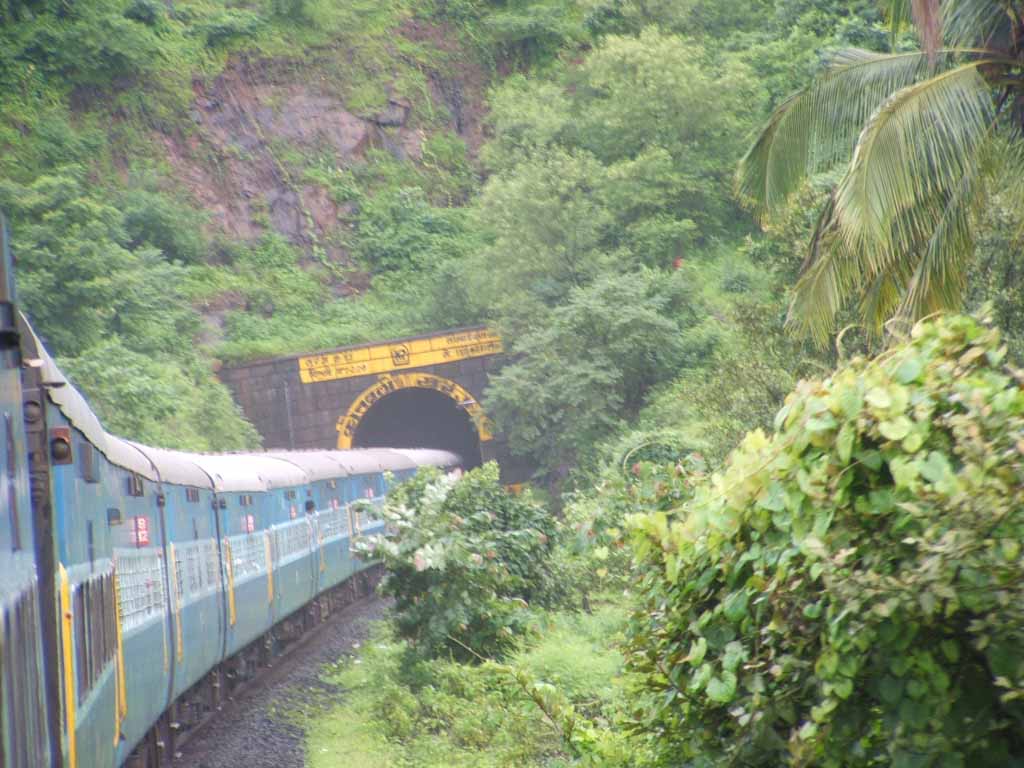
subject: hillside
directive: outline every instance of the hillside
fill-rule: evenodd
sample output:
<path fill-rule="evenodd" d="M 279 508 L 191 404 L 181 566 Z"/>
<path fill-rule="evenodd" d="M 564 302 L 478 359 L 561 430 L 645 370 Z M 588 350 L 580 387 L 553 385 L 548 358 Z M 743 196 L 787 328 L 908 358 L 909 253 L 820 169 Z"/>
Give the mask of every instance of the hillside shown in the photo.
<path fill-rule="evenodd" d="M 423 190 L 423 204 L 460 205 L 476 185 L 485 90 L 496 70 L 498 48 L 480 36 L 478 13 L 458 20 L 444 11 L 403 2 L 279 3 L 242 8 L 222 3 L 115 2 L 84 4 L 12 3 L 0 10 L 0 148 L 0 204 L 12 218 L 26 305 L 35 323 L 114 428 L 165 443 L 211 447 L 251 444 L 255 440 L 210 374 L 211 357 L 280 352 L 359 340 L 387 332 L 372 319 L 307 340 L 296 326 L 325 305 L 367 290 L 373 267 L 359 250 L 354 233 L 367 197 L 408 187 Z M 196 384 L 223 423 L 197 425 Z M 132 387 L 106 368 L 113 366 L 132 376 Z M 391 330 L 409 330 L 409 323 L 397 318 Z M 248 333 L 247 318 L 261 326 Z"/>
<path fill-rule="evenodd" d="M 784 330 L 787 308 L 812 234 L 837 178 L 832 167 L 812 175 L 763 230 L 734 190 L 736 166 L 771 111 L 844 50 L 880 51 L 917 45 L 909 29 L 893 37 L 874 0 L 758 0 L 751 9 L 705 0 L 652 3 L 633 0 L 253 0 L 8 1 L 0 11 L 0 205 L 11 217 L 24 305 L 48 343 L 112 430 L 163 446 L 220 449 L 259 442 L 214 374 L 221 362 L 290 353 L 481 322 L 503 332 L 513 362 L 492 380 L 484 405 L 519 454 L 529 455 L 554 483 L 639 440 L 681 442 L 720 459 L 747 429 L 769 423 L 782 397 L 800 377 L 834 364 L 837 353 Z M 970 278 L 969 305 L 991 301 L 1012 342 L 1020 336 L 1012 206 L 989 205 Z M 845 352 L 879 348 L 878 329 L 856 327 L 857 308 L 849 304 L 837 315 Z"/>

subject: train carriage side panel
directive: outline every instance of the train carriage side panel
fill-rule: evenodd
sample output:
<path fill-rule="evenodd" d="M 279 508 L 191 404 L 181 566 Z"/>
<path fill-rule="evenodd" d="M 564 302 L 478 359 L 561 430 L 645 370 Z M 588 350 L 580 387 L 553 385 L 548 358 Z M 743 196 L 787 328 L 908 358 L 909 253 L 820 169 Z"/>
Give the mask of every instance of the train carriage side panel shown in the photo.
<path fill-rule="evenodd" d="M 212 667 L 221 660 L 226 620 L 222 567 L 212 480 L 203 470 L 177 452 L 157 449 L 132 443 L 148 460 L 161 480 L 160 490 L 164 498 L 164 518 L 168 543 L 166 554 L 170 575 L 169 603 L 172 616 L 173 681 L 170 699 L 176 698 L 189 689 Z"/>
<path fill-rule="evenodd" d="M 75 762 L 80 766 L 113 764 L 122 733 L 128 739 L 145 732 L 151 717 L 162 710 L 167 695 L 154 697 L 153 690 L 166 692 L 169 679 L 167 667 L 158 664 L 143 668 L 124 667 L 125 686 L 121 686 L 118 671 L 119 659 L 130 659 L 139 648 L 166 645 L 169 626 L 165 606 L 152 597 L 165 591 L 167 575 L 163 556 L 158 500 L 148 468 L 133 452 L 103 440 L 98 447 L 93 436 L 78 429 L 89 421 L 78 416 L 85 404 L 74 399 L 72 390 L 60 393 L 63 401 L 46 409 L 51 434 L 68 434 L 71 446 L 66 458 L 55 457 L 51 477 L 62 615 L 62 641 L 65 649 L 65 710 L 68 722 L 73 711 L 75 734 Z M 138 600 L 132 600 L 133 586 L 124 584 L 124 572 L 115 576 L 115 564 L 126 551 L 149 569 L 149 577 L 157 587 L 147 589 L 146 621 L 125 630 L 124 621 L 133 622 L 139 615 Z M 118 616 L 122 620 L 119 646 Z"/>
<path fill-rule="evenodd" d="M 28 453 L 23 410 L 22 362 L 12 267 L 5 219 L 0 213 L 0 511 L 0 649 L 0 747 L 0 764 L 9 768 L 37 768 L 59 758 L 58 723 L 51 721 L 51 710 L 45 698 L 44 638 L 43 621 L 46 614 L 53 621 L 55 606 L 46 596 L 52 593 L 52 574 L 41 574 L 37 567 L 38 547 L 46 547 L 49 543 L 35 537 L 27 460 Z M 49 579 L 50 589 L 46 589 L 43 579 Z"/>

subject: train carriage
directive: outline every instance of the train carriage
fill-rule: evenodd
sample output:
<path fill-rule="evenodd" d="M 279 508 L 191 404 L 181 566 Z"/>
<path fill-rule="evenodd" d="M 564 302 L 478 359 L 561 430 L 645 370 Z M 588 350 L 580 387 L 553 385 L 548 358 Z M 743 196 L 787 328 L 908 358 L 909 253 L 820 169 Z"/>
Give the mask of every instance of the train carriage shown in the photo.
<path fill-rule="evenodd" d="M 12 768 L 101 768 L 124 765 L 141 768 L 165 765 L 172 757 L 175 734 L 217 705 L 219 685 L 271 650 L 276 638 L 327 606 L 325 596 L 371 565 L 352 556 L 352 537 L 379 530 L 382 523 L 358 501 L 382 502 L 389 484 L 410 477 L 420 466 L 456 467 L 460 458 L 444 451 L 382 449 L 220 454 L 200 454 L 153 448 L 107 434 L 82 395 L 61 373 L 27 323 L 16 315 L 10 264 L 4 235 L 0 279 L 0 490 L 5 512 L 0 525 L 0 765 Z"/>
<path fill-rule="evenodd" d="M 51 752 L 55 752 L 55 711 L 46 701 L 44 621 L 53 598 L 40 581 L 37 565 L 39 543 L 34 532 L 29 483 L 27 440 L 23 415 L 22 362 L 17 322 L 13 276 L 8 246 L 6 221 L 0 213 L 0 509 L 4 510 L 0 518 L 0 728 L 0 766 L 11 768 L 36 768 L 50 764 Z M 50 621 L 55 621 L 55 613 L 49 609 Z"/>

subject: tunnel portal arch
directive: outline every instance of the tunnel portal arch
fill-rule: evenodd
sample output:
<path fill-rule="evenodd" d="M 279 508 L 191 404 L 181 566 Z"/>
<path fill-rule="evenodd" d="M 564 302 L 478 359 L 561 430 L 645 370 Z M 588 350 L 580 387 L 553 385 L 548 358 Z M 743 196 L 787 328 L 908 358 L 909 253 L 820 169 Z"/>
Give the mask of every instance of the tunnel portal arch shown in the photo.
<path fill-rule="evenodd" d="M 337 448 L 344 449 L 359 447 L 425 447 L 449 450 L 460 454 L 467 468 L 479 465 L 484 444 L 493 440 L 491 425 L 482 408 L 468 391 L 452 380 L 422 372 L 382 376 L 355 399 L 349 409 L 337 421 Z"/>

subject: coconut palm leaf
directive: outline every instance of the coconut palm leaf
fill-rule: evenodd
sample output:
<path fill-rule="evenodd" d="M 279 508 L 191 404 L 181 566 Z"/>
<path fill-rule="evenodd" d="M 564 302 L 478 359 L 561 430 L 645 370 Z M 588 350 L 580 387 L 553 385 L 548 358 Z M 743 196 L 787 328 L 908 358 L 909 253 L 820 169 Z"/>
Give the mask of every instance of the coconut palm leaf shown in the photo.
<path fill-rule="evenodd" d="M 812 241 L 811 253 L 795 292 L 790 314 L 790 324 L 824 342 L 832 330 L 835 316 L 848 297 L 860 296 L 860 313 L 875 331 L 896 311 L 914 317 L 941 307 L 955 306 L 962 292 L 961 266 L 974 250 L 970 218 L 982 201 L 987 152 L 996 124 L 990 91 L 978 72 L 981 61 L 961 65 L 898 91 L 885 101 L 864 128 L 849 169 L 833 194 Z"/>
<path fill-rule="evenodd" d="M 916 267 L 906 284 L 903 298 L 896 313 L 912 320 L 960 304 L 966 283 L 966 266 L 973 254 L 975 245 L 973 227 L 987 198 L 984 182 L 989 172 L 983 157 L 987 149 L 977 153 L 978 160 L 964 176 L 957 188 L 953 190 L 924 247 Z M 884 322 L 884 317 L 874 316 L 875 323 Z"/>
<path fill-rule="evenodd" d="M 921 241 L 922 234 L 931 232 L 942 214 L 948 198 L 973 171 L 983 145 L 991 136 L 994 119 L 994 106 L 989 87 L 977 70 L 988 62 L 982 59 L 961 65 L 898 91 L 885 101 L 865 127 L 858 142 L 850 168 L 836 190 L 836 217 L 840 232 L 852 249 L 861 250 L 870 261 L 870 271 L 877 274 L 895 254 L 912 251 Z"/>
<path fill-rule="evenodd" d="M 930 72 L 927 54 L 921 52 L 882 54 L 856 49 L 848 49 L 835 55 L 824 73 L 805 89 L 790 97 L 778 107 L 740 163 L 736 180 L 738 194 L 747 201 L 763 216 L 779 210 L 808 175 L 824 170 L 846 160 L 853 149 L 862 126 L 884 100 L 896 91 L 926 78 Z M 937 67 L 944 67 L 950 63 L 957 51 L 939 51 L 937 55 Z"/>
<path fill-rule="evenodd" d="M 919 29 L 924 52 L 882 55 L 859 51 L 844 52 L 815 83 L 781 104 L 741 162 L 737 175 L 737 190 L 763 218 L 779 209 L 807 176 L 840 163 L 852 149 L 852 160 L 821 214 L 791 305 L 788 323 L 826 342 L 837 314 L 850 299 L 859 299 L 859 310 L 869 326 L 879 330 L 894 313 L 911 319 L 959 303 L 964 288 L 966 265 L 974 250 L 974 229 L 993 179 L 1001 179 L 1001 196 L 1011 193 L 1024 203 L 1024 95 L 1024 81 L 1020 79 L 1024 50 L 1018 31 L 1024 27 L 1024 8 L 1013 0 L 889 0 L 889 17 L 893 39 L 909 20 Z M 1020 160 L 1019 172 L 1006 171 L 1006 162 Z M 937 49 L 944 37 L 950 48 Z"/>
<path fill-rule="evenodd" d="M 835 317 L 852 291 L 859 291 L 864 282 L 863 265 L 864 261 L 848 249 L 846 242 L 838 236 L 835 218 L 835 198 L 831 195 L 818 219 L 807 258 L 804 263 L 788 313 L 787 326 L 803 335 L 810 335 L 820 344 L 825 344 L 833 327 Z"/>
<path fill-rule="evenodd" d="M 1008 51 L 1012 41 L 1013 28 L 1020 20 L 1012 4 L 1002 0 L 948 0 L 944 8 L 944 29 L 945 37 L 951 47 L 975 47 L 979 46 L 992 50 Z"/>

